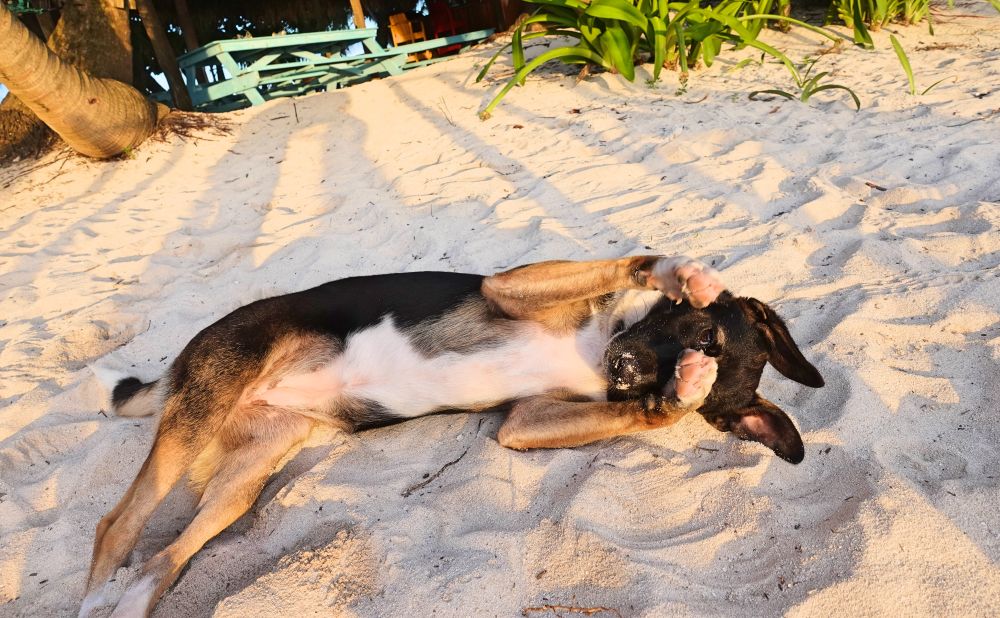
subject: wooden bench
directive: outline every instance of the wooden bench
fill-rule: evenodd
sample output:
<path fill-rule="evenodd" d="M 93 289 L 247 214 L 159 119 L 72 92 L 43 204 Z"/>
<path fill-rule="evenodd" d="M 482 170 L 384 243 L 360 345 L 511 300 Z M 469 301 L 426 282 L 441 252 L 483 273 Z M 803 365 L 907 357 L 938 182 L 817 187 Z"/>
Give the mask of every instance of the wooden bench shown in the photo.
<path fill-rule="evenodd" d="M 338 88 L 379 76 L 399 75 L 407 70 L 444 59 L 438 58 L 407 63 L 407 55 L 457 44 L 467 45 L 484 39 L 493 33 L 492 29 L 484 30 L 402 45 L 385 49 L 375 39 L 376 29 L 348 30 L 235 39 L 213 42 L 179 56 L 178 61 L 195 107 L 202 111 L 226 111 L 260 104 L 277 97 L 294 96 L 317 90 Z M 347 55 L 348 48 L 359 43 L 363 49 L 362 54 Z M 197 80 L 199 69 L 203 69 L 209 78 L 207 83 Z"/>

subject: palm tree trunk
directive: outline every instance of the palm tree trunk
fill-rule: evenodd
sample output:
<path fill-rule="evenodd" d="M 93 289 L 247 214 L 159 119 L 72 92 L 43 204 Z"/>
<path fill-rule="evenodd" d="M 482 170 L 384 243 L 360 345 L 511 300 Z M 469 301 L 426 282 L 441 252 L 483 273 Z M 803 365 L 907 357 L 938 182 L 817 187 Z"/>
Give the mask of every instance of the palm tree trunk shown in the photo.
<path fill-rule="evenodd" d="M 114 79 L 130 85 L 133 79 L 131 33 L 128 9 L 121 8 L 122 0 L 74 0 L 64 2 L 60 12 L 61 16 L 48 42 L 49 47 L 63 60 L 97 77 Z"/>
<path fill-rule="evenodd" d="M 167 107 L 149 101 L 132 87 L 112 79 L 97 78 L 63 60 L 36 37 L 3 6 L 0 10 L 0 79 L 16 97 L 68 143 L 74 150 L 89 156 L 103 158 L 114 156 L 139 144 L 151 134 L 161 117 L 167 113 Z"/>

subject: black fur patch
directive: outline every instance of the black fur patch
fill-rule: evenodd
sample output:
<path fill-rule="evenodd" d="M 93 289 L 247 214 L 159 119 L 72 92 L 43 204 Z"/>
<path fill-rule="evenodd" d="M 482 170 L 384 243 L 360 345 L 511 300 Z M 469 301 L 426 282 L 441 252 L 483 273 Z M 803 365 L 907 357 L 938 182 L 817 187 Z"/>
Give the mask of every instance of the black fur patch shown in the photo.
<path fill-rule="evenodd" d="M 149 386 L 138 379 L 134 377 L 128 377 L 119 381 L 112 391 L 112 403 L 114 407 L 118 407 L 124 404 L 145 387 Z"/>

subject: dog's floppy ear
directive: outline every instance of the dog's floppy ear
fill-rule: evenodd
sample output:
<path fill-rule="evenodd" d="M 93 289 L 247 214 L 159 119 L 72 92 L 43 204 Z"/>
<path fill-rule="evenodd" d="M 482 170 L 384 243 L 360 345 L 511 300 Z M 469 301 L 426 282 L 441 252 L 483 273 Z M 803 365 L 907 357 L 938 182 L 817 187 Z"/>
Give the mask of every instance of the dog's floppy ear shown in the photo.
<path fill-rule="evenodd" d="M 768 350 L 768 361 L 784 376 L 801 384 L 815 388 L 824 386 L 824 380 L 816 368 L 806 360 L 792 338 L 785 324 L 773 310 L 761 301 L 753 298 L 746 298 L 745 306 L 765 340 Z"/>
<path fill-rule="evenodd" d="M 804 457 L 804 447 L 800 434 L 787 414 L 773 403 L 755 394 L 750 405 L 735 412 L 717 417 L 709 421 L 718 429 L 731 432 L 741 439 L 758 442 L 765 445 L 781 458 L 794 464 L 800 463 Z"/>

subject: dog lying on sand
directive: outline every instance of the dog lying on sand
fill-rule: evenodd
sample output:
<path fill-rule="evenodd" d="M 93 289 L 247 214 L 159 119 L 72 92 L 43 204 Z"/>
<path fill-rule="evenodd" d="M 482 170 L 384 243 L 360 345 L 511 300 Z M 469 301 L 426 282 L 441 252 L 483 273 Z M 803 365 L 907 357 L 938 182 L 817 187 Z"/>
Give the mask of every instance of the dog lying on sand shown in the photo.
<path fill-rule="evenodd" d="M 123 379 L 113 390 L 113 407 L 120 416 L 140 416 L 162 412 L 152 450 L 120 503 L 98 523 L 82 616 L 103 603 L 103 587 L 130 553 L 153 511 L 185 472 L 201 495 L 197 515 L 173 543 L 147 561 L 140 575 L 117 604 L 113 616 L 146 616 L 192 555 L 250 508 L 279 461 L 320 423 L 348 430 L 399 421 L 448 409 L 483 410 L 506 402 L 513 405 L 497 436 L 502 445 L 517 449 L 571 447 L 622 434 L 668 426 L 695 409 L 716 428 L 765 445 L 786 460 L 797 464 L 804 456 L 802 439 L 788 415 L 755 392 L 767 361 L 784 375 L 809 387 L 823 386 L 822 376 L 801 354 L 781 319 L 765 303 L 727 293 L 714 270 L 692 259 L 642 256 L 605 261 L 536 263 L 491 276 L 427 272 L 358 277 L 331 282 L 309 290 L 254 302 L 238 309 L 201 331 L 188 343 L 162 379 L 147 385 L 134 378 Z"/>

